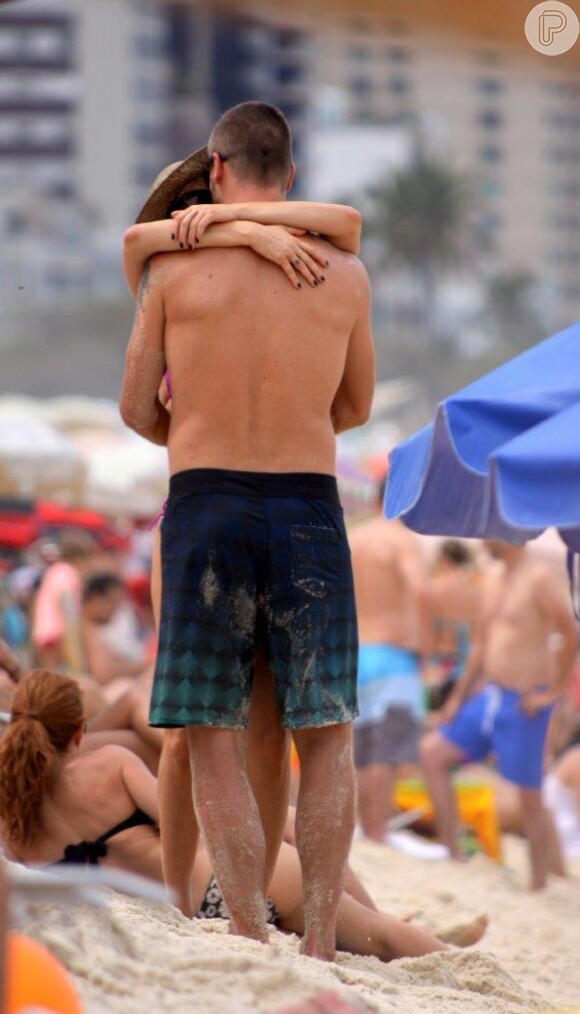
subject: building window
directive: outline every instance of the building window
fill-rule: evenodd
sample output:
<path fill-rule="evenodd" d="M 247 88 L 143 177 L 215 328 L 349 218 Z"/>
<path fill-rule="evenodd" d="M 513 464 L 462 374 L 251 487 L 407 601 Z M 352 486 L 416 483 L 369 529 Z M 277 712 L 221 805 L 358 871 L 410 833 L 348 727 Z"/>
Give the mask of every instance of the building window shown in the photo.
<path fill-rule="evenodd" d="M 483 181 L 481 185 L 481 190 L 484 196 L 490 198 L 498 197 L 502 195 L 502 191 L 503 189 L 501 183 L 497 180 L 488 179 Z"/>
<path fill-rule="evenodd" d="M 37 30 L 26 33 L 24 50 L 27 56 L 43 59 L 58 60 L 63 58 L 66 54 L 66 40 L 61 30 L 38 29 Z"/>
<path fill-rule="evenodd" d="M 494 232 L 498 230 L 502 223 L 501 215 L 496 214 L 488 214 L 481 217 L 480 224 L 483 230 L 489 232 Z"/>
<path fill-rule="evenodd" d="M 500 79 L 487 77 L 479 79 L 476 83 L 477 90 L 483 94 L 491 96 L 495 96 L 503 93 L 505 85 Z"/>
<path fill-rule="evenodd" d="M 276 39 L 277 37 L 278 46 L 282 49 L 287 49 L 300 46 L 303 42 L 304 36 L 301 31 L 294 29 L 284 29 L 277 32 Z"/>
<path fill-rule="evenodd" d="M 352 94 L 361 97 L 365 97 L 369 95 L 371 90 L 371 83 L 368 78 L 355 78 L 350 83 L 350 89 Z"/>
<path fill-rule="evenodd" d="M 503 124 L 504 118 L 501 114 L 494 110 L 485 110 L 479 114 L 477 118 L 478 123 L 482 128 L 492 130 L 499 129 Z"/>
<path fill-rule="evenodd" d="M 134 38 L 134 51 L 137 56 L 145 58 L 162 58 L 168 55 L 169 51 L 169 45 L 167 36 L 164 33 L 158 36 L 153 36 L 139 35 Z"/>
<path fill-rule="evenodd" d="M 166 82 L 152 78 L 139 78 L 135 84 L 135 93 L 137 98 L 143 100 L 162 100 L 166 98 L 168 93 L 168 87 Z"/>
<path fill-rule="evenodd" d="M 284 65 L 277 67 L 276 74 L 277 81 L 281 84 L 291 84 L 299 82 L 302 77 L 302 69 L 299 65 L 293 64 L 295 65 Z"/>
<path fill-rule="evenodd" d="M 551 127 L 570 129 L 576 129 L 580 128 L 580 116 L 577 114 L 569 112 L 558 112 L 552 111 L 548 113 L 547 120 L 547 125 Z"/>
<path fill-rule="evenodd" d="M 168 129 L 166 123 L 141 123 L 137 125 L 135 132 L 136 140 L 141 143 L 160 145 L 168 143 Z"/>
<path fill-rule="evenodd" d="M 385 53 L 386 59 L 394 63 L 402 64 L 403 63 L 407 63 L 410 59 L 410 51 L 402 46 L 390 46 Z"/>
<path fill-rule="evenodd" d="M 487 66 L 498 66 L 502 61 L 500 53 L 496 50 L 487 49 L 480 52 L 478 58 L 480 63 Z"/>
<path fill-rule="evenodd" d="M 409 81 L 403 78 L 398 77 L 390 79 L 387 83 L 387 88 L 392 94 L 401 95 L 408 93 L 410 90 L 410 85 Z"/>
<path fill-rule="evenodd" d="M 369 62 L 372 56 L 371 48 L 364 46 L 357 45 L 349 47 L 347 54 L 348 58 L 353 61 L 358 63 Z"/>
<path fill-rule="evenodd" d="M 489 163 L 495 163 L 500 161 L 503 156 L 503 151 L 499 146 L 493 145 L 484 145 L 479 150 L 479 156 L 482 161 Z"/>

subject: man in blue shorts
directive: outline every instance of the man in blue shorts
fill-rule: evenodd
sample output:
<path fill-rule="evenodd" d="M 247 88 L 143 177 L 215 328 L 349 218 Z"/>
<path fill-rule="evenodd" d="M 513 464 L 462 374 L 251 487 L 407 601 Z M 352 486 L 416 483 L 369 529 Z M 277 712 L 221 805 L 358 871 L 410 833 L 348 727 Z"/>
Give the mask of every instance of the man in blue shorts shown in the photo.
<path fill-rule="evenodd" d="M 167 445 L 171 472 L 170 493 L 162 525 L 162 598 L 159 643 L 150 717 L 153 726 L 187 728 L 196 811 L 231 920 L 231 931 L 265 942 L 268 938 L 265 897 L 265 837 L 247 775 L 245 735 L 255 659 L 262 649 L 273 677 L 280 720 L 294 737 L 302 769 L 295 830 L 304 883 L 305 930 L 303 952 L 322 959 L 334 958 L 337 909 L 354 822 L 354 781 L 351 722 L 356 714 L 357 628 L 349 548 L 335 478 L 336 434 L 367 420 L 374 387 L 374 351 L 370 326 L 368 278 L 357 258 L 314 237 L 309 242 L 326 256 L 324 277 L 292 289 L 275 266 L 247 249 L 198 249 L 193 256 L 156 255 L 142 277 L 135 322 L 127 353 L 120 412 L 128 425 L 151 441 Z M 294 175 L 289 127 L 281 113 L 272 107 L 251 101 L 226 112 L 212 131 L 207 151 L 213 222 L 242 218 L 248 202 L 267 211 L 286 196 Z M 172 418 L 160 404 L 156 392 L 167 367 L 172 381 Z"/>
<path fill-rule="evenodd" d="M 569 679 L 576 656 L 576 628 L 564 581 L 559 579 L 554 565 L 535 558 L 528 549 L 490 540 L 485 547 L 501 565 L 490 574 L 484 592 L 482 618 L 473 631 L 471 646 L 463 677 L 459 681 L 444 710 L 444 724 L 424 737 L 421 746 L 422 765 L 435 808 L 440 837 L 454 858 L 462 858 L 458 838 L 458 818 L 449 770 L 461 762 L 482 760 L 493 753 L 500 774 L 518 787 L 522 814 L 530 851 L 532 889 L 544 888 L 549 870 L 564 876 L 564 864 L 554 825 L 542 797 L 544 747 L 551 711 Z"/>
<path fill-rule="evenodd" d="M 394 784 L 400 764 L 417 763 L 419 739 L 422 727 L 423 701 L 422 667 L 430 648 L 431 622 L 426 568 L 421 556 L 418 537 L 399 521 L 385 521 L 383 513 L 384 482 L 378 490 L 375 516 L 353 528 L 350 534 L 360 639 L 358 684 L 359 714 L 354 723 L 354 757 L 357 774 L 359 821 L 365 836 L 376 841 L 384 841 L 388 817 L 392 810 Z"/>

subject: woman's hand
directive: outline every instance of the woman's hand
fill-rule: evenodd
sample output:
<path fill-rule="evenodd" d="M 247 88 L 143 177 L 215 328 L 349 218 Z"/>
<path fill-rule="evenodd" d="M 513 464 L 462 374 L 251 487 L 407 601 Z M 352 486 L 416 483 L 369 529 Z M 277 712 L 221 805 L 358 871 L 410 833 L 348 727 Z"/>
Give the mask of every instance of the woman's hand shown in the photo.
<path fill-rule="evenodd" d="M 328 267 L 329 263 L 324 252 L 318 248 L 316 244 L 307 238 L 304 231 L 275 225 L 264 226 L 253 223 L 246 223 L 249 233 L 250 247 L 259 255 L 277 265 L 282 269 L 295 288 L 301 288 L 301 278 L 314 287 L 325 280 L 324 270 Z"/>
<path fill-rule="evenodd" d="M 207 228 L 212 224 L 232 222 L 237 220 L 235 206 L 220 204 L 205 204 L 203 205 L 194 205 L 184 210 L 171 213 L 175 227 L 175 239 L 182 247 L 193 249 L 201 240 Z"/>

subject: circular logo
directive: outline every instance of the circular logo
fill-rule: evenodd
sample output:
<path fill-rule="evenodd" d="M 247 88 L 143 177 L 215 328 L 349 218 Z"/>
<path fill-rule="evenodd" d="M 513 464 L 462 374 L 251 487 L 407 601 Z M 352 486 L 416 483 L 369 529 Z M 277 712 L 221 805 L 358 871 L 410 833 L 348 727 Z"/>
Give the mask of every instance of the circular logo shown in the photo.
<path fill-rule="evenodd" d="M 576 13 L 566 4 L 554 1 L 547 0 L 534 7 L 526 18 L 525 27 L 525 34 L 531 46 L 539 52 L 549 56 L 556 56 L 567 52 L 576 42 L 580 33 L 580 24 Z"/>

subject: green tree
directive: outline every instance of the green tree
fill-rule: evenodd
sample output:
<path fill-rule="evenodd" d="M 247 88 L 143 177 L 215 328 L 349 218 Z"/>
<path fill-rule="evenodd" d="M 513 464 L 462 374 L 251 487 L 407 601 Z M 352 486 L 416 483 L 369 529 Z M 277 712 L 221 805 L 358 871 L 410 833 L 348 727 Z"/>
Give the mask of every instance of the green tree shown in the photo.
<path fill-rule="evenodd" d="M 543 329 L 538 308 L 537 283 L 533 275 L 525 271 L 512 271 L 493 275 L 488 283 L 485 313 L 486 324 L 494 345 L 499 345 L 505 354 L 516 354 L 536 342 L 542 337 Z"/>
<path fill-rule="evenodd" d="M 436 337 L 437 285 L 448 271 L 475 264 L 476 256 L 486 248 L 486 240 L 477 220 L 478 201 L 470 179 L 450 166 L 428 159 L 419 159 L 415 164 L 397 172 L 369 191 L 368 219 L 370 224 L 368 234 L 383 246 L 383 267 L 404 267 L 414 272 L 421 286 L 421 317 L 425 336 L 430 339 Z"/>

